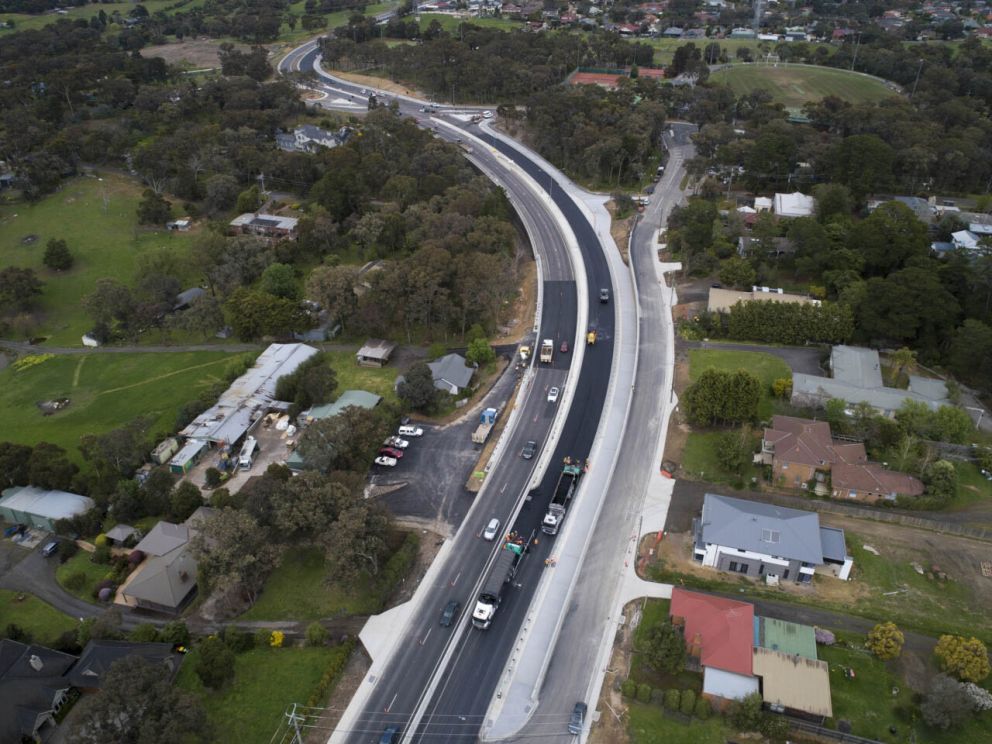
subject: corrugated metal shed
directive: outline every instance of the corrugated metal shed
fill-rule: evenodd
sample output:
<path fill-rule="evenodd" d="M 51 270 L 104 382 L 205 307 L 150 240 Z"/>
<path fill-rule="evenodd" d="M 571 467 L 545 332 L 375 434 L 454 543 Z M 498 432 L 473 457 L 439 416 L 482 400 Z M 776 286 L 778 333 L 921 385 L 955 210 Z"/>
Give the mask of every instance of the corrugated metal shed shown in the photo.
<path fill-rule="evenodd" d="M 766 703 L 817 716 L 832 717 L 832 706 L 828 666 L 825 662 L 787 654 L 763 648 L 755 648 L 753 655 L 753 673 L 762 679 L 761 687 L 763 699 Z"/>

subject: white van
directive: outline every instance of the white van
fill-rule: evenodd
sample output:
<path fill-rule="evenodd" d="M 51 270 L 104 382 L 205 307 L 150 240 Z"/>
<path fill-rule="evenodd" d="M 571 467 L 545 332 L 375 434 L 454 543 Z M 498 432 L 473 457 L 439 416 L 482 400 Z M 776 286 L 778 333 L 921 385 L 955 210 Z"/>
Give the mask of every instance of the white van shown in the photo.
<path fill-rule="evenodd" d="M 253 464 L 254 457 L 257 453 L 258 448 L 257 441 L 253 436 L 248 436 L 239 454 L 239 467 L 243 470 L 249 470 Z"/>
<path fill-rule="evenodd" d="M 398 433 L 399 435 L 405 437 L 420 437 L 424 433 L 422 428 L 410 425 L 399 426 Z"/>

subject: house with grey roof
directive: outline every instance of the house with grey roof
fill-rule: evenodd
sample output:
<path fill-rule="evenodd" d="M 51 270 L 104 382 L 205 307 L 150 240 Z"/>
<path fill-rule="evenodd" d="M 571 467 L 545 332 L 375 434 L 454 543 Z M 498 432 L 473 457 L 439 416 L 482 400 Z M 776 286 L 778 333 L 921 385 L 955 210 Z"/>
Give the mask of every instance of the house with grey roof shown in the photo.
<path fill-rule="evenodd" d="M 693 558 L 703 565 L 730 572 L 762 579 L 771 584 L 787 581 L 803 584 L 811 583 L 817 569 L 844 580 L 849 578 L 853 560 L 847 553 L 843 530 L 820 526 L 817 513 L 713 494 L 705 494 L 701 516 L 693 521 Z"/>
<path fill-rule="evenodd" d="M 334 132 L 309 124 L 303 124 L 289 133 L 280 132 L 276 134 L 276 143 L 279 148 L 286 151 L 308 152 L 312 153 L 324 148 L 334 148 L 345 142 L 350 131 L 346 128 Z"/>
<path fill-rule="evenodd" d="M 892 416 L 908 399 L 922 403 L 934 410 L 950 403 L 944 381 L 910 375 L 908 390 L 885 386 L 882 378 L 879 354 L 873 349 L 841 345 L 832 347 L 830 361 L 832 377 L 828 378 L 801 373 L 793 373 L 792 405 L 801 406 L 823 407 L 829 399 L 841 399 L 852 405 L 865 402 L 885 416 Z"/>
<path fill-rule="evenodd" d="M 470 383 L 476 368 L 468 365 L 464 357 L 457 354 L 448 354 L 427 365 L 432 372 L 435 388 L 453 395 L 459 395 Z"/>

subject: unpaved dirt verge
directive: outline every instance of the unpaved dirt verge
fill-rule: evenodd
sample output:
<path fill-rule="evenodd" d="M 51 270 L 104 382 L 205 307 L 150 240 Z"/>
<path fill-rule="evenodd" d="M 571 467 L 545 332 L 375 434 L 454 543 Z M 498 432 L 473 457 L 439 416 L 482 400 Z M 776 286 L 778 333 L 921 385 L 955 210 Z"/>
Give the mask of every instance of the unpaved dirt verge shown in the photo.
<path fill-rule="evenodd" d="M 611 216 L 611 235 L 620 253 L 622 259 L 625 264 L 629 265 L 629 244 L 630 234 L 634 224 L 635 216 L 631 216 L 623 219 L 617 219 L 616 203 L 612 200 L 606 203 L 606 207 Z"/>
<path fill-rule="evenodd" d="M 321 703 L 326 709 L 320 719 L 313 722 L 314 728 L 308 730 L 305 740 L 306 744 L 324 744 L 340 720 L 351 699 L 359 688 L 371 665 L 371 659 L 359 643 L 352 653 L 338 682 L 330 692 L 326 701 Z"/>
<path fill-rule="evenodd" d="M 363 75 L 355 73 L 344 72 L 337 70 L 328 70 L 329 73 L 333 75 L 357 84 L 363 85 L 395 94 L 399 94 L 417 98 L 426 101 L 429 97 L 424 93 L 387 79 L 369 75 Z"/>
<path fill-rule="evenodd" d="M 520 281 L 518 292 L 513 304 L 509 319 L 501 329 L 497 339 L 500 344 L 519 343 L 532 332 L 536 310 L 537 292 L 537 264 L 529 255 L 519 261 L 517 270 Z"/>
<path fill-rule="evenodd" d="M 169 65 L 194 69 L 220 69 L 220 62 L 218 54 L 221 42 L 217 40 L 199 39 L 146 47 L 141 52 L 143 57 L 158 57 L 166 61 Z M 240 46 L 240 50 L 247 50 L 247 47 Z"/>

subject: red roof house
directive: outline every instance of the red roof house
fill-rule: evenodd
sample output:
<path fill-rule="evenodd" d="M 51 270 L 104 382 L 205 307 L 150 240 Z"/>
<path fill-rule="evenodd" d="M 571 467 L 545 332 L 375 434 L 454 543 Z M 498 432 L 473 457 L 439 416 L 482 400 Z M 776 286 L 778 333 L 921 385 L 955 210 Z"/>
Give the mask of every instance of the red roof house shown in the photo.
<path fill-rule="evenodd" d="M 689 655 L 699 660 L 704 672 L 703 694 L 730 700 L 739 699 L 759 690 L 758 679 L 752 674 L 752 655 L 754 636 L 754 609 L 752 604 L 688 591 L 675 587 L 672 592 L 670 614 L 674 623 L 682 626 Z"/>

